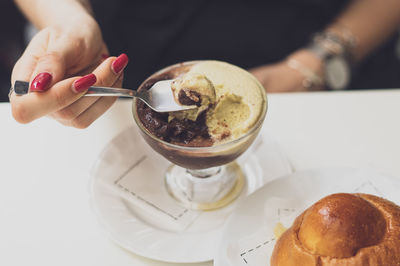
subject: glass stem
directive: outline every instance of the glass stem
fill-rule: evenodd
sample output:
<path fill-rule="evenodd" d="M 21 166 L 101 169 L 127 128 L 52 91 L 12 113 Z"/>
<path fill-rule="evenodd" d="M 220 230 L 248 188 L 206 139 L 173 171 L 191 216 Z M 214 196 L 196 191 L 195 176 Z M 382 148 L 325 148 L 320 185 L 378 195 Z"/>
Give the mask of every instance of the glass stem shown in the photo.
<path fill-rule="evenodd" d="M 186 169 L 186 172 L 194 177 L 201 178 L 206 178 L 217 175 L 218 174 L 221 172 L 222 168 L 221 166 L 217 166 L 219 167 L 214 167 L 203 169 Z"/>

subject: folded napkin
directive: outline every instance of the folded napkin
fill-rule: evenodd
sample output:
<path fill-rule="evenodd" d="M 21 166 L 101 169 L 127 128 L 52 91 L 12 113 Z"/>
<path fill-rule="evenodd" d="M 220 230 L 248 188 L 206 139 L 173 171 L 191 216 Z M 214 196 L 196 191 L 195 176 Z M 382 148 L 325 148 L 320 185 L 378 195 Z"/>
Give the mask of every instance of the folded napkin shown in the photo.
<path fill-rule="evenodd" d="M 111 142 L 101 155 L 102 160 L 93 168 L 96 168 L 96 173 L 102 184 L 132 205 L 144 211 L 149 218 L 157 220 L 158 223 L 162 222 L 165 226 L 176 232 L 183 231 L 191 225 L 201 213 L 196 211 L 190 210 L 182 206 L 168 194 L 165 185 L 164 174 L 171 163 L 154 151 L 147 145 L 139 134 L 137 127 L 130 127 L 124 131 Z M 247 185 L 238 201 L 248 194 L 257 189 L 267 182 L 277 177 L 290 173 L 291 169 L 288 162 L 281 152 L 276 142 L 265 136 L 259 136 L 251 148 L 238 161 L 245 173 L 249 173 L 249 176 L 258 175 L 263 178 L 254 180 Z M 257 163 L 258 167 L 251 167 L 257 160 L 261 161 Z M 227 212 L 221 212 L 221 215 L 227 216 Z"/>
<path fill-rule="evenodd" d="M 274 232 L 278 224 L 286 228 L 290 227 L 294 219 L 302 210 L 301 206 L 296 200 L 290 199 L 272 197 L 266 200 L 263 217 L 264 225 L 259 228 L 249 228 L 249 233 L 240 239 L 231 243 L 228 247 L 227 256 L 231 266 L 256 265 L 266 265 L 273 250 L 277 237 Z"/>

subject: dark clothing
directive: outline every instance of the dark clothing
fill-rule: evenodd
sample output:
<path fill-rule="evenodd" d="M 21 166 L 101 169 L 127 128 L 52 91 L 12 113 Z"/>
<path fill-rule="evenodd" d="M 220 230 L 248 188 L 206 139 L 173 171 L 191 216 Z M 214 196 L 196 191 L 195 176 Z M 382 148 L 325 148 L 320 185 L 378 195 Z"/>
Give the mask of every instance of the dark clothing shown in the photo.
<path fill-rule="evenodd" d="M 306 45 L 314 33 L 323 30 L 326 25 L 332 22 L 349 1 L 345 0 L 283 0 L 277 1 L 233 0 L 227 1 L 219 0 L 112 0 L 92 0 L 96 17 L 103 31 L 104 38 L 113 56 L 125 51 L 131 60 L 125 73 L 125 87 L 135 88 L 150 74 L 168 65 L 188 60 L 211 59 L 226 61 L 244 68 L 249 68 L 282 60 L 290 53 Z M 398 87 L 400 83 L 400 75 L 397 74 L 400 67 L 399 61 L 394 54 L 395 39 L 391 39 L 356 69 L 351 88 L 369 88 Z"/>
<path fill-rule="evenodd" d="M 8 102 L 8 95 L 11 84 L 11 73 L 14 65 L 18 58 L 23 54 L 24 44 L 23 32 L 26 21 L 21 14 L 12 1 L 0 1 L 0 10 L 1 14 L 0 19 L 0 34 L 1 38 L 0 45 L 0 102 Z"/>

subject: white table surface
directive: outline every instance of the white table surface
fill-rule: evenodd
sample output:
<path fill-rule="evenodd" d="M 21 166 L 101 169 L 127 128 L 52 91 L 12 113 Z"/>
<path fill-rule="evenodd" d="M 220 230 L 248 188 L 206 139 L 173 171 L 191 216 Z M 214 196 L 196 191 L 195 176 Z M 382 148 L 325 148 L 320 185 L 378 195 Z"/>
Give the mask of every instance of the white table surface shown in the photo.
<path fill-rule="evenodd" d="M 130 113 L 130 100 L 119 100 L 106 114 L 85 131 L 64 127 L 45 117 L 28 125 L 17 124 L 11 117 L 9 103 L 0 103 L 0 265 L 38 265 L 42 266 L 65 265 L 103 265 L 134 266 L 148 265 L 165 266 L 174 264 L 153 261 L 128 253 L 108 240 L 95 220 L 88 203 L 88 184 L 90 167 L 103 147 L 120 131 L 133 123 Z M 331 166 L 369 167 L 386 174 L 400 177 L 400 90 L 382 90 L 378 91 L 283 94 L 269 95 L 269 110 L 265 124 L 273 137 L 279 141 L 295 170 Z M 203 266 L 212 265 L 212 261 L 193 265 Z"/>

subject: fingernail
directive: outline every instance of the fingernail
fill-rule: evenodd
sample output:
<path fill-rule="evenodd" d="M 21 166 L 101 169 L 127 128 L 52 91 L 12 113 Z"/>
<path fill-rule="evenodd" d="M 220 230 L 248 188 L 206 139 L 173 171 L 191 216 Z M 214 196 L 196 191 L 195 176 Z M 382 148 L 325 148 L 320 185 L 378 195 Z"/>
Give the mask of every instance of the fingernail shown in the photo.
<path fill-rule="evenodd" d="M 127 65 L 129 60 L 127 55 L 125 54 L 120 54 L 122 55 L 118 56 L 112 64 L 112 70 L 117 74 L 121 72 L 126 66 Z"/>
<path fill-rule="evenodd" d="M 30 91 L 45 91 L 48 89 L 52 79 L 52 75 L 50 73 L 46 72 L 42 72 L 37 75 L 32 82 L 30 87 Z"/>
<path fill-rule="evenodd" d="M 97 79 L 95 75 L 93 74 L 89 74 L 87 75 L 82 77 L 74 81 L 73 86 L 74 91 L 78 93 L 83 91 L 87 89 L 91 86 L 95 84 Z"/>
<path fill-rule="evenodd" d="M 108 58 L 110 56 L 107 54 L 101 54 L 102 59 L 104 60 Z"/>

